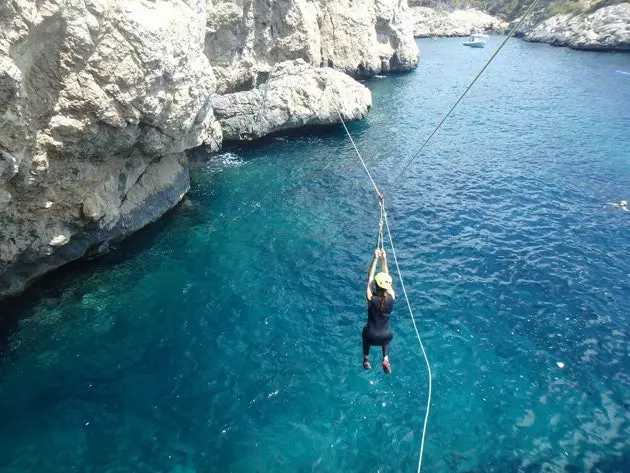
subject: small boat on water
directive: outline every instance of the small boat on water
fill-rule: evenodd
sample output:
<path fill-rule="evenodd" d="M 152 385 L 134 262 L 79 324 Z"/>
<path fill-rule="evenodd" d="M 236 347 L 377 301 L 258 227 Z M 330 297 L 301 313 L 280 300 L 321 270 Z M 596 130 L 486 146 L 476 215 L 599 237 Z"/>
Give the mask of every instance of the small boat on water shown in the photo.
<path fill-rule="evenodd" d="M 468 41 L 463 42 L 463 45 L 475 48 L 484 48 L 489 37 L 488 35 L 477 33 L 473 33 L 470 37 Z"/>

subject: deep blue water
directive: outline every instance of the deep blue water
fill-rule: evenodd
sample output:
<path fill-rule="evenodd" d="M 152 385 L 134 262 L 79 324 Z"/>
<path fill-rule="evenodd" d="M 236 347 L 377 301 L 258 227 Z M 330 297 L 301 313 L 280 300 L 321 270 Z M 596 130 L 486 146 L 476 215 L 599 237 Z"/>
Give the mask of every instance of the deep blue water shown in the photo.
<path fill-rule="evenodd" d="M 427 392 L 427 371 L 395 276 L 399 299 L 393 315 L 392 376 L 380 371 L 378 350 L 372 349 L 374 371 L 362 370 L 360 332 L 365 319 L 364 284 L 377 230 L 378 210 L 374 193 L 341 127 L 269 139 L 256 146 L 231 149 L 198 166 L 188 201 L 99 261 L 79 264 L 49 276 L 19 300 L 3 305 L 0 339 L 0 471 L 5 472 L 395 472 L 416 470 Z M 368 119 L 349 128 L 386 198 L 395 245 L 408 292 L 433 367 L 434 389 L 423 471 L 431 472 L 630 472 L 630 214 L 608 204 L 630 196 L 630 55 L 587 53 L 511 40 L 396 187 L 390 183 L 502 40 L 494 36 L 488 49 L 470 50 L 454 39 L 420 41 L 421 63 L 414 73 L 369 81 L 374 104 Z"/>

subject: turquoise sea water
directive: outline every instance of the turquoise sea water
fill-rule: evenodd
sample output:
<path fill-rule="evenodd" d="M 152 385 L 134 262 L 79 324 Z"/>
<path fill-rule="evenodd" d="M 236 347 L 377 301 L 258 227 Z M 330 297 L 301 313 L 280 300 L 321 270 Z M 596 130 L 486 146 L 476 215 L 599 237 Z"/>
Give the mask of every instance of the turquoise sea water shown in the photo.
<path fill-rule="evenodd" d="M 365 320 L 364 283 L 376 236 L 378 211 L 373 191 L 341 127 L 268 139 L 253 147 L 233 148 L 198 164 L 188 200 L 164 218 L 120 245 L 117 251 L 100 260 L 78 264 L 46 278 L 22 298 L 0 306 L 0 470 L 4 472 L 383 472 L 416 471 L 427 392 L 427 373 L 400 289 L 393 317 L 392 376 L 379 370 L 379 350 L 372 349 L 374 371 L 362 370 L 360 331 Z M 420 41 L 421 64 L 413 74 L 370 80 L 374 106 L 367 120 L 349 127 L 378 184 L 385 190 L 392 231 L 403 275 L 433 368 L 434 389 L 423 472 L 630 472 L 630 214 L 607 204 L 630 196 L 630 55 L 586 53 L 511 40 L 395 189 L 389 186 L 407 158 L 412 155 L 502 40 L 494 36 L 488 49 L 470 50 L 454 39 Z"/>

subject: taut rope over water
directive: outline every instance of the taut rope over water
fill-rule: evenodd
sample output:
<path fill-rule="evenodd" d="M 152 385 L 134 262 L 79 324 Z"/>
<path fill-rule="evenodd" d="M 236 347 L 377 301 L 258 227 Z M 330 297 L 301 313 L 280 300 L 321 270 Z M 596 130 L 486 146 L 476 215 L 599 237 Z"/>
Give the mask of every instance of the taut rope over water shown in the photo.
<path fill-rule="evenodd" d="M 409 311 L 411 320 L 417 336 L 423 356 L 425 360 L 428 372 L 428 391 L 427 406 L 424 421 L 417 473 L 421 473 L 421 469 L 425 442 L 426 432 L 431 402 L 432 390 L 432 370 L 417 326 L 402 277 L 397 258 L 387 218 L 387 214 L 384 211 L 384 218 L 395 264 L 400 280 L 401 286 Z"/>
<path fill-rule="evenodd" d="M 537 4 L 539 0 L 533 0 L 531 4 L 515 26 L 511 30 L 503 41 L 484 66 L 454 104 L 429 136 L 423 143 L 418 150 L 406 164 L 390 186 L 393 189 L 395 185 L 411 164 L 419 155 L 432 138 L 468 92 L 476 82 L 492 61 L 498 54 L 510 38 L 522 24 L 525 19 Z"/>
<path fill-rule="evenodd" d="M 407 305 L 413 326 L 415 330 L 428 371 L 428 392 L 426 410 L 423 427 L 417 473 L 421 473 L 422 462 L 425 442 L 432 395 L 432 372 L 428 358 L 418 329 L 415 320 L 403 280 L 396 254 L 385 208 L 384 199 L 377 186 L 348 130 L 339 110 L 335 104 L 336 111 L 346 133 L 350 139 L 357 154 L 379 198 L 380 212 L 378 244 L 379 241 L 382 249 L 383 241 L 383 222 L 385 223 L 389 240 L 391 246 L 395 264 Z"/>
<path fill-rule="evenodd" d="M 378 196 L 380 208 L 379 229 L 377 240 L 377 247 L 383 249 L 383 221 L 385 224 L 396 267 L 411 319 L 428 371 L 428 389 L 427 404 L 423 427 L 417 472 L 421 473 L 422 462 L 432 395 L 432 370 L 413 313 L 406 290 L 397 258 L 385 208 L 383 195 L 379 190 L 348 129 L 337 105 L 333 102 L 338 116 L 370 181 Z M 525 19 L 540 0 L 533 0 L 531 4 L 515 26 L 511 30 L 500 45 L 480 71 L 417 151 L 406 164 L 391 185 L 392 189 L 398 181 L 436 133 L 493 60 L 501 50 L 509 39 L 521 25 Z"/>
<path fill-rule="evenodd" d="M 382 250 L 384 250 L 383 225 L 384 223 L 384 215 L 385 211 L 384 206 L 384 201 L 381 199 L 379 199 L 380 214 L 379 219 L 379 228 L 376 247 Z"/>

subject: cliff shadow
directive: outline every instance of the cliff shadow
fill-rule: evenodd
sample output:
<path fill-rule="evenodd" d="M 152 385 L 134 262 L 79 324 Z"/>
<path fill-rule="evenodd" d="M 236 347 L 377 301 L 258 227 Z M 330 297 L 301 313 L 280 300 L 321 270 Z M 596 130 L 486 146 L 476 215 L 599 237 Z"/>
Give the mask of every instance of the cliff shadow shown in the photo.
<path fill-rule="evenodd" d="M 341 137 L 345 137 L 345 131 L 341 123 L 336 123 L 332 124 L 317 124 L 291 129 L 274 132 L 255 140 L 247 141 L 234 141 L 228 140 L 224 142 L 223 151 L 231 151 L 239 149 L 249 149 L 269 145 L 279 141 L 294 140 L 298 140 L 312 138 L 330 138 L 337 139 Z M 369 123 L 367 119 L 357 120 L 358 121 L 347 122 L 346 125 L 351 135 L 357 134 L 369 128 Z"/>
<path fill-rule="evenodd" d="M 0 300 L 0 365 L 7 359 L 11 335 L 19 331 L 19 322 L 33 315 L 38 305 L 45 299 L 49 301 L 61 300 L 62 297 L 79 300 L 84 296 L 87 289 L 76 283 L 84 279 L 89 279 L 101 271 L 114 269 L 119 265 L 125 263 L 138 254 L 149 249 L 155 245 L 160 236 L 169 231 L 190 211 L 185 197 L 181 202 L 156 221 L 137 231 L 123 239 L 112 242 L 108 252 L 92 258 L 83 258 L 73 261 L 42 276 L 33 281 L 22 293 Z"/>

